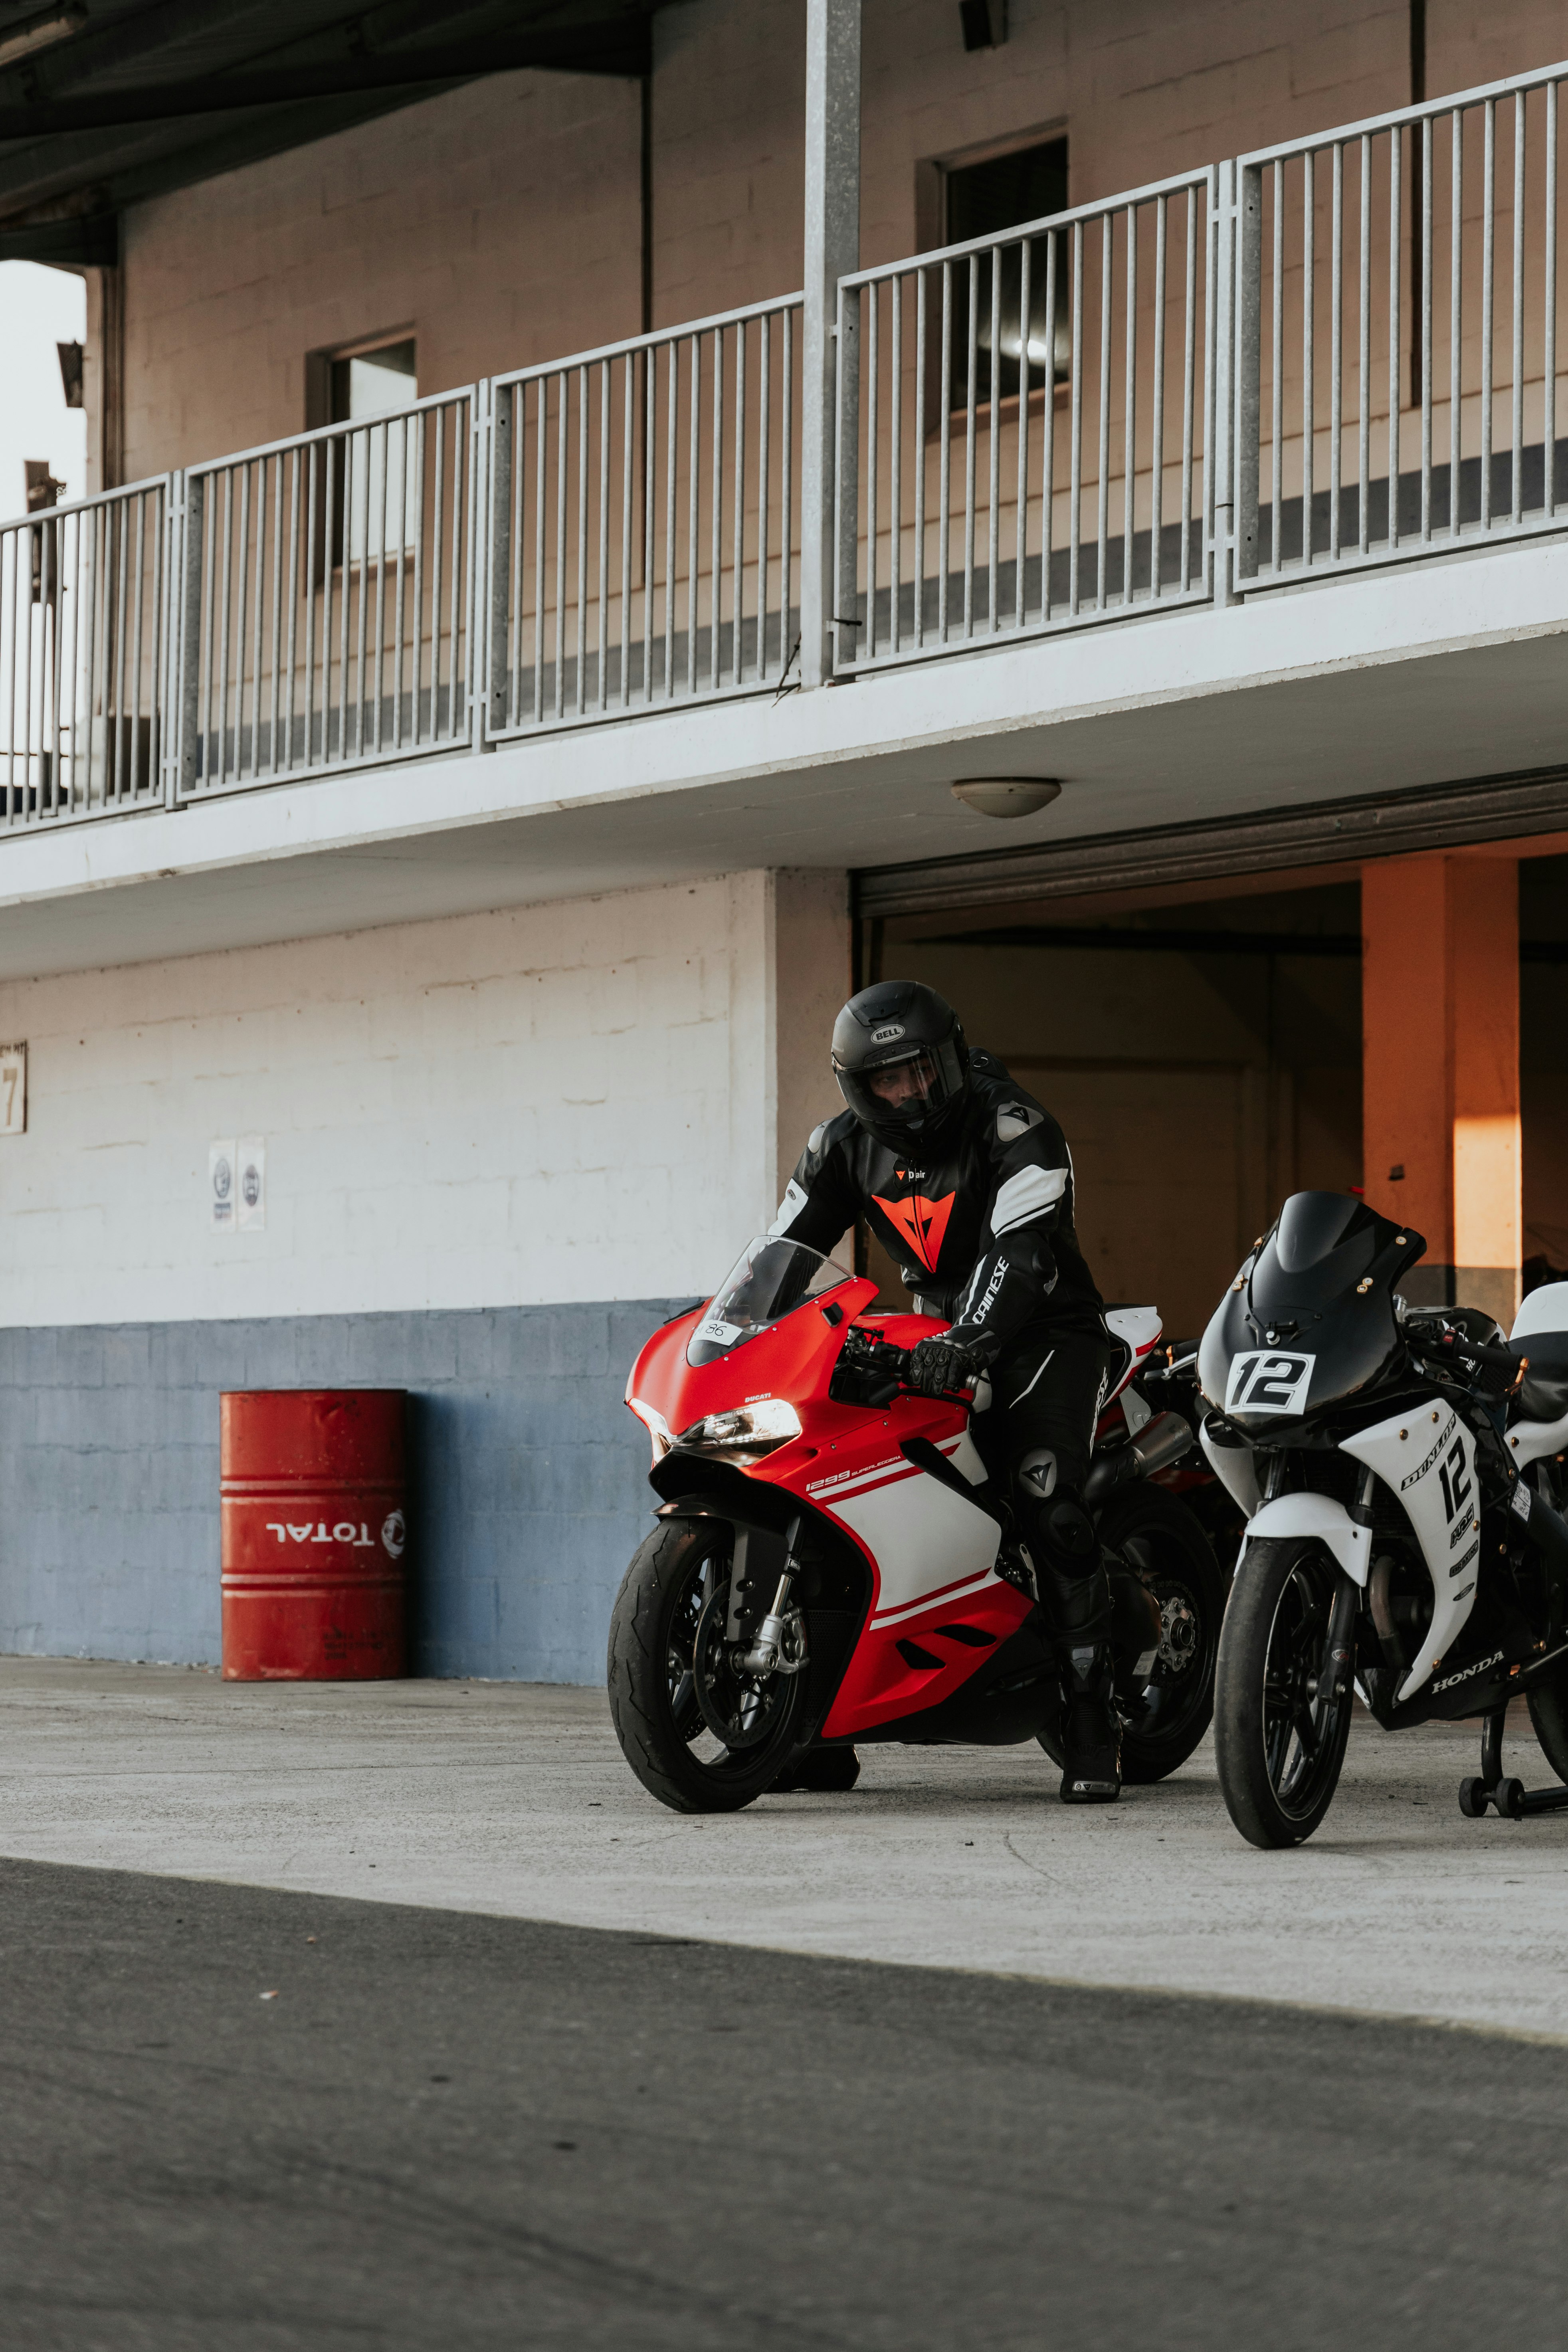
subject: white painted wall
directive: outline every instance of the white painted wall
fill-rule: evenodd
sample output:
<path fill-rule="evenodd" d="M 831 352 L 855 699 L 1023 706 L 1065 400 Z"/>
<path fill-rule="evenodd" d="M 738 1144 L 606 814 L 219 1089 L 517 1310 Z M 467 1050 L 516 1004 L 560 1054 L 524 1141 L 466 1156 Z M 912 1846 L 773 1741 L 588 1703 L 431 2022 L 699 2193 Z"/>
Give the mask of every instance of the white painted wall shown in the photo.
<path fill-rule="evenodd" d="M 0 1035 L 29 1045 L 28 1132 L 0 1141 L 0 1323 L 26 1326 L 481 1307 L 670 1296 L 710 1289 L 744 1240 L 772 1220 L 784 1148 L 837 1100 L 826 1074 L 827 1027 L 843 994 L 847 937 L 843 877 L 743 872 L 701 882 L 0 986 Z M 215 1233 L 206 1215 L 208 1144 L 250 1132 L 267 1139 L 268 1202 L 265 1233 Z M 790 1047 L 780 1080 L 780 1029 L 816 1040 L 813 1066 Z"/>

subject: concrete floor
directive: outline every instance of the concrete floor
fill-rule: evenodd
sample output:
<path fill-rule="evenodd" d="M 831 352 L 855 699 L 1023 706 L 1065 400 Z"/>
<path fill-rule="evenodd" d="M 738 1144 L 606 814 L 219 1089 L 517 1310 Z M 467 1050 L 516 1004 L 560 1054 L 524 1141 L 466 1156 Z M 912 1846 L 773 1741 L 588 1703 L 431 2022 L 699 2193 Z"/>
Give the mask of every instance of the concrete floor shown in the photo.
<path fill-rule="evenodd" d="M 73 1662 L 0 1660 L 0 1852 L 6 1855 L 868 1959 L 994 1970 L 1101 1986 L 1155 1987 L 1440 2019 L 1568 2038 L 1568 1815 L 1517 1824 L 1463 1821 L 1455 1794 L 1477 1751 L 1474 1726 L 1387 1737 L 1358 1719 L 1336 1806 L 1314 1842 L 1289 1854 L 1255 1853 L 1230 1828 L 1206 1747 L 1173 1780 L 1102 1812 L 1063 1810 L 1038 1750 L 866 1749 L 862 1781 L 851 1796 L 769 1798 L 738 1816 L 693 1820 L 667 1813 L 644 1794 L 622 1762 L 598 1692 L 506 1685 L 226 1685 L 209 1673 Z M 1550 1778 L 1523 1720 L 1510 1737 L 1509 1766 L 1531 1783 Z"/>

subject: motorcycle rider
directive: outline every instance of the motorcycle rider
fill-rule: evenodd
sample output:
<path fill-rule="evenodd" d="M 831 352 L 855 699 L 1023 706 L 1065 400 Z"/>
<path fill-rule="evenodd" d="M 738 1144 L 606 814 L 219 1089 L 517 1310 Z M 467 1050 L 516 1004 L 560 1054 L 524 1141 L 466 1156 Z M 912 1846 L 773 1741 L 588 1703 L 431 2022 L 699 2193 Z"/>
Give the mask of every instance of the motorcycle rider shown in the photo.
<path fill-rule="evenodd" d="M 950 1319 L 948 1332 L 921 1340 L 911 1353 L 911 1383 L 934 1396 L 990 1378 L 993 1403 L 973 1420 L 973 1439 L 993 1476 L 1005 1478 L 1056 1638 L 1067 1696 L 1063 1802 L 1110 1802 L 1120 1793 L 1121 1725 L 1113 1703 L 1110 1591 L 1094 1529 L 1081 1498 L 1110 1359 L 1101 1299 L 1076 1242 L 1072 1162 L 1060 1127 L 992 1055 L 968 1047 L 956 1013 L 935 991 L 919 982 L 885 982 L 861 991 L 844 1006 L 833 1028 L 831 1063 L 847 1109 L 813 1130 L 771 1231 L 826 1255 L 862 1215 L 898 1263 L 920 1309 Z"/>

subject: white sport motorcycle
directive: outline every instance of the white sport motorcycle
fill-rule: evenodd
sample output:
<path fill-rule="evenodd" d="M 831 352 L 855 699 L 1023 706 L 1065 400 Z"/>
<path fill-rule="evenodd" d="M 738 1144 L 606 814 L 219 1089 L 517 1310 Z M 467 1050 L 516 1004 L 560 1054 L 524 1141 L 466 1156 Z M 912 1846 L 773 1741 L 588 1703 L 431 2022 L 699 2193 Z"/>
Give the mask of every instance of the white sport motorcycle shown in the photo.
<path fill-rule="evenodd" d="M 1568 1807 L 1568 1786 L 1531 1792 L 1501 1772 L 1501 1738 L 1508 1700 L 1522 1693 L 1548 1763 L 1568 1782 L 1568 1526 L 1562 1513 L 1560 1459 L 1568 1444 L 1568 1284 L 1550 1285 L 1527 1297 L 1510 1337 L 1478 1310 L 1408 1308 L 1396 1286 L 1425 1249 L 1424 1238 L 1344 1195 L 1305 1192 L 1289 1199 L 1275 1227 L 1244 1264 L 1200 1342 L 1197 1377 L 1210 1410 L 1199 1433 L 1207 1459 L 1247 1519 L 1218 1650 L 1215 1710 L 1215 1761 L 1227 1809 L 1240 1832 L 1259 1847 L 1289 1846 L 1309 1838 L 1326 1814 L 1340 1777 L 1356 1692 L 1384 1729 L 1399 1730 L 1438 1717 L 1482 1719 L 1481 1772 L 1460 1786 L 1463 1812 L 1521 1815 Z"/>

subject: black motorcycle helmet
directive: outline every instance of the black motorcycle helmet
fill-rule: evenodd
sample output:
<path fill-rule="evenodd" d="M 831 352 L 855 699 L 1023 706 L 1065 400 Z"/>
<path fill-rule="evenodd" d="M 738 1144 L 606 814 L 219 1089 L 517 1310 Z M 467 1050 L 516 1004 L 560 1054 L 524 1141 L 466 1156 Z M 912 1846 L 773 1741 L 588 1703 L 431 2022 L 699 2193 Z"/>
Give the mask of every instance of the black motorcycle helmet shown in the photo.
<path fill-rule="evenodd" d="M 882 982 L 858 993 L 843 1007 L 833 1028 L 831 1066 L 846 1103 L 861 1125 L 879 1142 L 896 1153 L 912 1158 L 942 1143 L 960 1117 L 969 1086 L 968 1055 L 961 1024 L 952 1007 L 931 988 L 916 982 Z"/>

